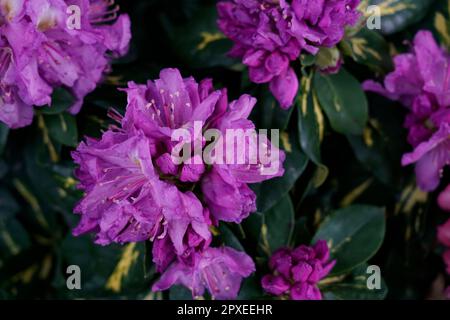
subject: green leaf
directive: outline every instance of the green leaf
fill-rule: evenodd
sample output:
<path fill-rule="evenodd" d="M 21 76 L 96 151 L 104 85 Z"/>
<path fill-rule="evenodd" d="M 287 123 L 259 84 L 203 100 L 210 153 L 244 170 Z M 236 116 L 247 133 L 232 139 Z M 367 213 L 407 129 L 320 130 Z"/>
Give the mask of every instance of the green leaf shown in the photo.
<path fill-rule="evenodd" d="M 381 10 L 381 32 L 388 35 L 404 30 L 409 26 L 421 20 L 426 14 L 430 6 L 435 0 L 371 0 L 368 2 L 372 5 L 378 5 Z"/>
<path fill-rule="evenodd" d="M 1 187 L 0 190 L 0 220 L 12 217 L 13 216 L 18 212 L 19 208 L 19 207 L 16 201 L 11 194 L 6 188 Z"/>
<path fill-rule="evenodd" d="M 171 43 L 174 49 L 174 52 L 192 68 L 203 68 L 221 66 L 231 66 L 237 63 L 234 59 L 228 58 L 227 53 L 232 48 L 232 42 L 225 37 L 220 31 L 217 26 L 217 11 L 215 6 L 209 6 L 198 10 L 194 16 L 186 24 L 176 25 L 167 25 L 168 33 L 171 37 Z"/>
<path fill-rule="evenodd" d="M 0 159 L 0 179 L 4 178 L 6 174 L 7 174 L 9 170 L 9 166 L 7 164 L 4 160 Z"/>
<path fill-rule="evenodd" d="M 263 295 L 261 288 L 260 278 L 255 275 L 253 275 L 249 277 L 244 279 L 241 286 L 237 299 L 240 300 L 253 300 L 261 298 Z"/>
<path fill-rule="evenodd" d="M 76 122 L 75 117 L 67 113 L 61 113 L 56 115 L 49 115 L 45 117 L 45 121 L 48 127 L 49 133 L 52 139 L 64 145 L 69 146 L 75 147 L 78 142 L 78 131 Z"/>
<path fill-rule="evenodd" d="M 388 292 L 387 286 L 384 280 L 381 278 L 381 289 L 369 289 L 367 285 L 367 279 L 371 274 L 367 272 L 368 264 L 362 264 L 354 269 L 343 281 L 323 286 L 324 287 L 319 286 L 326 299 L 331 300 L 383 300 L 386 296 Z"/>
<path fill-rule="evenodd" d="M 73 96 L 66 89 L 62 88 L 57 88 L 53 90 L 51 106 L 49 107 L 43 107 L 39 109 L 39 110 L 42 114 L 53 115 L 61 113 L 65 111 L 70 108 L 73 104 L 75 100 Z"/>
<path fill-rule="evenodd" d="M 384 37 L 377 32 L 363 27 L 358 33 L 343 40 L 340 45 L 345 54 L 351 56 L 356 62 L 367 66 L 373 71 L 377 73 L 385 73 L 393 69 L 393 64 L 389 49 L 389 45 L 384 38 Z"/>
<path fill-rule="evenodd" d="M 73 162 L 61 162 L 57 164 L 52 164 L 46 148 L 38 135 L 35 142 L 27 145 L 22 155 L 24 162 L 24 168 L 23 172 L 25 176 L 13 181 L 15 187 L 30 210 L 29 217 L 43 229 L 54 235 L 63 231 L 58 229 L 60 217 L 60 213 L 64 214 L 68 223 L 73 226 L 72 222 L 78 221 L 78 218 L 73 213 L 73 207 L 79 200 L 81 195 L 80 191 L 75 188 L 76 183 L 72 177 L 74 166 Z"/>
<path fill-rule="evenodd" d="M 145 258 L 146 250 L 145 245 L 142 241 L 138 243 L 132 243 L 124 245 L 121 249 L 120 258 L 117 263 L 113 272 L 109 276 L 105 285 L 107 290 L 123 295 L 137 294 L 139 296 L 148 294 L 148 280 L 151 273 L 147 271 Z"/>
<path fill-rule="evenodd" d="M 372 103 L 376 106 L 371 112 L 371 117 L 367 126 L 362 136 L 347 135 L 347 137 L 357 159 L 365 169 L 372 173 L 375 178 L 391 188 L 396 188 L 400 183 L 402 172 L 401 162 L 400 160 L 403 153 L 410 148 L 406 141 L 405 131 L 402 126 L 404 119 L 404 114 L 402 109 L 384 98 L 373 95 Z"/>
<path fill-rule="evenodd" d="M 282 197 L 286 195 L 306 168 L 308 163 L 308 159 L 304 152 L 301 151 L 297 136 L 295 134 L 281 133 L 281 137 L 282 149 L 285 151 L 286 157 L 284 164 L 285 173 L 282 177 L 274 178 L 257 185 L 252 186 L 257 195 L 257 204 L 258 212 L 265 212 L 274 206 Z"/>
<path fill-rule="evenodd" d="M 16 218 L 16 214 L 20 209 L 17 202 L 6 188 L 1 187 L 0 190 L 0 270 L 1 268 L 1 258 L 17 255 L 18 254 L 26 249 L 30 246 L 30 238 L 28 233 L 20 222 Z"/>
<path fill-rule="evenodd" d="M 302 78 L 302 86 L 301 93 L 297 99 L 298 111 L 298 122 L 299 138 L 302 149 L 306 154 L 317 166 L 318 173 L 316 177 L 314 186 L 318 187 L 322 185 L 328 175 L 328 168 L 322 164 L 321 155 L 321 145 L 324 135 L 325 125 L 322 111 L 315 93 L 312 89 L 312 84 L 313 74 L 310 74 Z"/>
<path fill-rule="evenodd" d="M 78 265 L 82 272 L 82 291 L 74 290 L 69 292 L 65 289 L 66 294 L 73 298 L 78 297 L 96 297 L 121 296 L 126 295 L 130 297 L 142 296 L 149 293 L 150 281 L 145 279 L 145 269 L 144 265 L 145 247 L 145 243 L 132 243 L 122 246 L 117 245 L 101 246 L 94 244 L 91 238 L 87 236 L 79 237 L 75 237 L 69 234 L 62 244 L 61 253 L 63 261 L 62 270 L 64 273 L 68 265 Z M 60 284 L 65 286 L 65 282 Z"/>
<path fill-rule="evenodd" d="M 308 243 L 313 236 L 313 234 L 311 230 L 309 230 L 308 223 L 308 217 L 305 215 L 300 216 L 295 222 L 293 234 L 292 240 L 293 238 L 292 244 L 294 247 L 301 244 Z"/>
<path fill-rule="evenodd" d="M 9 129 L 5 124 L 1 123 L 0 124 L 0 155 L 3 154 L 7 141 L 9 133 Z"/>
<path fill-rule="evenodd" d="M 187 288 L 183 286 L 179 285 L 174 285 L 176 286 L 172 286 L 169 291 L 169 296 L 170 300 L 192 300 L 192 295 L 191 291 Z"/>
<path fill-rule="evenodd" d="M 297 103 L 299 112 L 298 117 L 300 143 L 304 152 L 308 155 L 308 157 L 316 163 L 321 163 L 321 153 L 320 148 L 324 133 L 324 121 L 322 112 L 318 103 L 317 99 L 312 90 L 312 80 L 313 76 L 311 73 L 310 75 L 302 78 L 302 84 L 301 93 L 297 99 Z"/>
<path fill-rule="evenodd" d="M 244 231 L 245 235 L 248 240 L 248 243 L 247 248 L 248 248 L 253 245 L 252 249 L 256 250 L 259 245 L 260 236 L 262 227 L 263 219 L 263 214 L 259 212 L 257 212 L 250 214 L 248 218 L 243 221 L 241 225 Z"/>
<path fill-rule="evenodd" d="M 322 223 L 313 239 L 312 243 L 322 240 L 326 240 L 329 245 L 332 258 L 337 260 L 336 264 L 332 271 L 333 275 L 345 273 L 360 265 L 368 260 L 377 252 L 381 245 L 384 238 L 385 230 L 385 218 L 383 209 L 376 207 L 364 205 L 355 205 L 350 207 L 338 210 L 333 213 Z"/>
<path fill-rule="evenodd" d="M 445 44 L 448 49 L 450 49 L 450 2 L 447 0 L 447 5 L 444 0 L 438 3 L 443 7 L 438 9 L 440 11 L 434 14 L 433 26 L 436 30 L 443 44 Z"/>
<path fill-rule="evenodd" d="M 311 54 L 302 54 L 300 57 L 300 61 L 303 67 L 313 66 L 316 62 L 316 56 Z"/>
<path fill-rule="evenodd" d="M 21 223 L 13 217 L 7 219 L 0 219 L 0 257 L 5 257 L 19 254 L 21 252 L 30 246 L 30 239 L 29 235 Z"/>
<path fill-rule="evenodd" d="M 362 134 L 368 119 L 368 103 L 364 92 L 359 82 L 349 73 L 344 68 L 339 73 L 334 75 L 322 75 L 317 72 L 314 81 L 314 85 L 320 104 L 327 115 L 332 128 L 336 131 L 343 134 Z"/>
<path fill-rule="evenodd" d="M 226 246 L 233 248 L 239 251 L 245 252 L 245 250 L 240 242 L 233 232 L 225 223 L 221 223 L 219 227 L 220 233 L 220 239 L 222 243 Z"/>
<path fill-rule="evenodd" d="M 260 243 L 260 248 L 269 256 L 276 250 L 283 246 L 287 246 L 291 239 L 295 222 L 295 215 L 293 206 L 289 195 L 285 195 L 273 208 L 268 211 L 263 213 L 263 223 L 261 228 Z"/>
<path fill-rule="evenodd" d="M 388 184 L 393 181 L 393 173 L 391 164 L 388 160 L 384 155 L 383 144 L 374 143 L 370 142 L 370 145 L 367 144 L 369 143 L 359 136 L 348 136 L 348 139 L 351 146 L 352 147 L 357 158 L 364 167 L 371 172 L 373 172 L 374 176 L 382 182 Z M 367 130 L 371 130 L 369 127 Z M 372 130 L 367 132 L 373 132 Z M 372 138 L 378 138 L 377 136 Z"/>
<path fill-rule="evenodd" d="M 259 128 L 270 129 L 274 129 L 285 130 L 287 127 L 292 114 L 294 108 L 290 108 L 287 110 L 282 109 L 267 86 L 258 86 L 255 97 L 256 95 L 258 102 L 257 106 L 253 109 L 251 117 L 255 122 Z"/>

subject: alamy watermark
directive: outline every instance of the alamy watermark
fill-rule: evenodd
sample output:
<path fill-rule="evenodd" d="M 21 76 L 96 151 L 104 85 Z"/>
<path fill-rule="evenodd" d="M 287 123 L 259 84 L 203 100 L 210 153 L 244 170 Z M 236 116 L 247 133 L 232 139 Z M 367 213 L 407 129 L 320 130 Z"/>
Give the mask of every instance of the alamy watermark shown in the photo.
<path fill-rule="evenodd" d="M 66 12 L 68 16 L 66 23 L 67 28 L 71 30 L 80 30 L 81 28 L 81 9 L 79 6 L 75 5 L 71 5 L 67 7 Z"/>
<path fill-rule="evenodd" d="M 380 6 L 376 5 L 372 5 L 367 7 L 365 15 L 367 17 L 366 22 L 366 27 L 370 30 L 381 30 L 381 20 L 382 12 Z"/>
<path fill-rule="evenodd" d="M 193 129 L 189 130 L 184 128 L 174 129 L 171 136 L 171 141 L 176 143 L 172 150 L 171 157 L 173 163 L 177 165 L 184 164 L 194 164 L 219 165 L 223 164 L 238 165 L 258 165 L 261 175 L 273 175 L 280 171 L 280 151 L 278 147 L 280 135 L 278 128 L 270 130 L 270 141 L 268 137 L 268 129 L 263 129 L 259 130 L 253 129 L 226 129 L 224 134 L 221 130 L 211 128 L 203 131 L 203 121 L 194 121 Z"/>
<path fill-rule="evenodd" d="M 366 280 L 366 285 L 369 290 L 380 290 L 382 282 L 381 281 L 381 270 L 379 266 L 375 265 L 371 265 L 367 267 L 366 272 L 368 276 Z"/>
<path fill-rule="evenodd" d="M 66 273 L 68 276 L 66 280 L 66 285 L 67 289 L 72 290 L 81 290 L 81 268 L 77 265 L 69 265 L 66 270 Z"/>

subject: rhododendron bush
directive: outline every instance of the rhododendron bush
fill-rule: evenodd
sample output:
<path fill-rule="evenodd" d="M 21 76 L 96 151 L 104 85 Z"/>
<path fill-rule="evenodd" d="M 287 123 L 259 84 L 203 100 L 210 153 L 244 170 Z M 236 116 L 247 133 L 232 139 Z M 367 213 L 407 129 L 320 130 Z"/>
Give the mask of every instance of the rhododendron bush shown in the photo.
<path fill-rule="evenodd" d="M 302 300 L 380 299 L 450 299 L 450 184 L 448 168 L 450 161 L 450 0 L 141 0 L 0 0 L 0 298 L 5 299 L 253 299 Z"/>

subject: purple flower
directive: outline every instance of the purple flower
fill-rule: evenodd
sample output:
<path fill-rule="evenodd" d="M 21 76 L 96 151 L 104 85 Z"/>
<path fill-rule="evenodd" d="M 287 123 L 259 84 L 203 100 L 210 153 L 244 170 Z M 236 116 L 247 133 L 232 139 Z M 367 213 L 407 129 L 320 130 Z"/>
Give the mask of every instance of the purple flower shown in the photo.
<path fill-rule="evenodd" d="M 443 123 L 438 131 L 427 141 L 423 142 L 411 153 L 404 155 L 402 160 L 402 164 L 405 165 L 416 163 L 415 169 L 417 178 L 417 182 L 420 188 L 425 191 L 433 191 L 439 186 L 440 180 L 444 166 L 450 163 L 450 124 L 446 123 Z"/>
<path fill-rule="evenodd" d="M 153 167 L 148 139 L 141 133 L 129 137 L 126 133 L 107 131 L 99 142 L 89 138 L 86 143 L 81 143 L 77 150 L 73 154 L 74 161 L 80 165 L 75 174 L 80 181 L 80 187 L 87 193 L 74 210 L 82 216 L 79 225 L 73 230 L 74 236 L 89 232 L 96 232 L 96 243 L 106 245 L 114 242 L 121 243 L 148 240 L 155 241 L 154 252 L 160 250 L 164 246 L 166 253 L 181 255 L 189 255 L 191 248 L 201 244 L 205 245 L 209 244 L 211 237 L 209 230 L 209 213 L 202 205 L 195 195 L 190 192 L 180 192 L 175 186 L 161 180 Z M 192 239 L 192 233 L 199 237 L 200 241 L 194 246 L 190 244 L 188 234 Z M 159 270 L 166 267 L 167 263 L 161 262 L 158 266 Z M 157 261 L 164 261 L 157 252 L 155 256 Z"/>
<path fill-rule="evenodd" d="M 165 69 L 160 72 L 160 78 L 154 81 L 150 81 L 145 85 L 140 85 L 130 82 L 128 88 L 123 90 L 128 93 L 128 104 L 126 114 L 123 123 L 124 127 L 128 129 L 140 129 L 156 143 L 156 141 L 165 140 L 170 141 L 171 135 L 174 129 L 185 128 L 192 129 L 194 121 L 203 121 L 205 124 L 211 117 L 215 111 L 219 111 L 219 105 L 224 102 L 219 100 L 226 99 L 225 91 L 213 90 L 211 81 L 207 80 L 203 81 L 199 84 L 192 78 L 183 79 L 180 73 L 177 69 Z"/>
<path fill-rule="evenodd" d="M 280 274 L 288 280 L 291 276 L 290 269 L 291 271 L 293 260 L 291 254 L 292 250 L 287 248 L 283 248 L 278 250 L 271 256 L 271 257 L 269 261 L 269 267 L 273 270 Z"/>
<path fill-rule="evenodd" d="M 212 212 L 214 212 L 214 217 L 219 220 L 239 223 L 251 213 L 256 211 L 256 196 L 252 190 L 244 183 L 238 181 L 227 168 L 213 167 L 210 172 L 207 173 L 202 181 L 202 191 L 204 195 L 204 200 L 208 205 Z"/>
<path fill-rule="evenodd" d="M 386 76 L 384 85 L 371 81 L 364 82 L 364 86 L 366 90 L 377 92 L 391 99 L 401 101 L 410 111 L 404 124 L 409 130 L 408 140 L 415 149 L 410 153 L 403 156 L 402 165 L 416 164 L 416 172 L 418 185 L 425 191 L 433 191 L 439 186 L 442 170 L 450 162 L 450 84 L 448 80 L 450 76 L 450 55 L 436 43 L 431 32 L 421 31 L 415 36 L 411 53 L 401 54 L 395 57 L 395 71 Z"/>
<path fill-rule="evenodd" d="M 269 264 L 272 273 L 263 277 L 262 281 L 262 285 L 265 291 L 272 295 L 281 296 L 289 295 L 292 300 L 321 300 L 322 296 L 317 286 L 318 282 L 327 276 L 335 264 L 335 260 L 329 262 L 329 250 L 325 241 L 320 240 L 313 247 L 302 245 L 295 249 L 282 248 L 276 251 L 270 259 Z"/>
<path fill-rule="evenodd" d="M 394 57 L 395 70 L 385 77 L 384 86 L 373 81 L 364 82 L 364 88 L 369 91 L 376 92 L 390 99 L 399 101 L 408 108 L 409 112 L 404 125 L 409 131 L 408 140 L 415 150 L 403 156 L 402 165 L 415 164 L 417 183 L 422 190 L 429 192 L 438 188 L 442 175 L 445 166 L 450 163 L 450 81 L 450 55 L 436 43 L 431 32 L 427 31 L 419 31 L 415 37 L 411 52 Z M 438 227 L 438 241 L 450 248 L 449 221 L 442 226 Z M 443 210 L 450 211 L 449 192 L 449 186 L 438 196 L 438 204 Z M 450 269 L 450 254 L 447 250 L 443 257 L 447 265 L 447 273 Z"/>
<path fill-rule="evenodd" d="M 5 0 L 0 3 L 0 105 L 2 110 L 0 120 L 13 129 L 31 124 L 33 116 L 33 106 L 42 106 L 51 105 L 51 96 L 54 88 L 65 87 L 72 93 L 76 100 L 70 111 L 75 114 L 80 110 L 84 97 L 93 90 L 109 67 L 110 57 L 125 55 L 131 37 L 129 19 L 127 15 L 118 16 L 117 7 L 109 0 L 23 0 L 19 1 Z M 68 9 L 72 4 L 80 7 L 81 18 L 80 25 L 71 25 Z"/>
<path fill-rule="evenodd" d="M 298 79 L 289 62 L 296 60 L 302 51 L 317 55 L 320 47 L 333 47 L 344 38 L 345 27 L 356 24 L 360 16 L 356 9 L 360 0 L 323 0 L 319 1 L 297 0 L 289 1 L 247 0 L 220 1 L 217 6 L 219 16 L 218 24 L 223 33 L 235 43 L 229 55 L 242 59 L 243 63 L 249 67 L 250 80 L 256 83 L 270 83 L 270 89 L 283 108 L 289 108 L 292 104 L 298 90 Z"/>
<path fill-rule="evenodd" d="M 257 157 L 249 146 L 251 141 L 245 138 L 244 143 L 227 144 L 225 137 L 228 129 L 239 130 L 250 130 L 255 129 L 254 123 L 247 119 L 257 100 L 247 95 L 243 95 L 237 100 L 229 103 L 225 89 L 213 90 L 212 81 L 208 79 L 198 83 L 192 78 L 183 79 L 179 71 L 175 69 L 163 69 L 160 74 L 160 79 L 150 81 L 145 85 L 130 84 L 126 91 L 128 95 L 128 104 L 126 114 L 122 122 L 125 129 L 129 131 L 142 130 L 150 142 L 152 155 L 156 160 L 158 170 L 183 182 L 200 183 L 204 200 L 213 218 L 217 220 L 239 223 L 252 212 L 256 211 L 256 195 L 246 184 L 261 182 L 283 174 L 284 153 L 274 146 L 262 135 L 257 135 L 253 138 L 267 146 L 267 153 L 273 154 L 279 151 L 279 157 L 263 165 L 259 157 L 256 162 L 251 162 L 252 157 Z M 171 141 L 172 133 L 180 128 L 188 131 L 189 136 L 181 141 L 193 145 L 198 142 L 202 151 L 206 145 L 202 130 L 215 129 L 220 133 L 223 141 L 223 150 L 233 148 L 234 155 L 245 155 L 243 163 L 234 162 L 230 163 L 226 161 L 226 153 L 207 169 L 202 161 L 191 164 L 184 162 L 180 164 L 174 164 L 171 155 L 178 143 Z M 187 157 L 193 160 L 199 159 L 199 154 L 192 154 Z M 202 124 L 202 128 L 195 129 L 196 122 Z M 199 137 L 194 136 L 196 129 Z M 268 169 L 275 168 L 273 172 Z"/>
<path fill-rule="evenodd" d="M 317 287 L 317 286 L 310 284 L 306 282 L 301 282 L 296 284 L 291 288 L 290 297 L 293 300 L 322 300 L 322 296 L 320 291 Z"/>
<path fill-rule="evenodd" d="M 437 236 L 439 242 L 449 248 L 450 248 L 450 218 L 446 223 L 438 227 Z"/>
<path fill-rule="evenodd" d="M 441 192 L 438 198 L 438 203 L 441 209 L 445 211 L 450 212 L 450 185 L 448 185 L 445 189 L 445 190 Z"/>
<path fill-rule="evenodd" d="M 277 275 L 267 274 L 269 275 L 265 275 L 262 279 L 262 286 L 266 292 L 278 296 L 282 295 L 286 292 L 291 288 L 291 285 L 289 281 L 284 277 L 280 275 L 276 276 Z"/>
<path fill-rule="evenodd" d="M 447 249 L 443 254 L 443 259 L 446 266 L 446 270 L 447 274 L 449 274 L 450 276 L 450 249 Z"/>
<path fill-rule="evenodd" d="M 199 83 L 192 78 L 183 79 L 177 69 L 163 69 L 160 74 L 161 78 L 143 85 L 132 83 L 124 91 L 129 95 L 125 117 L 111 112 L 111 117 L 121 124 L 112 127 L 98 140 L 87 138 L 72 155 L 79 168 L 75 171 L 85 195 L 74 210 L 81 215 L 81 221 L 72 233 L 76 235 L 91 232 L 96 234 L 95 242 L 102 245 L 149 240 L 153 242 L 153 259 L 158 271 L 163 273 L 159 282 L 154 286 L 154 290 L 164 290 L 177 282 L 189 287 L 195 295 L 203 294 L 205 286 L 215 298 L 236 298 L 242 278 L 254 271 L 254 264 L 248 256 L 228 248 L 214 249 L 210 247 L 212 237 L 209 228 L 220 221 L 240 222 L 256 209 L 256 197 L 247 184 L 260 182 L 283 174 L 282 164 L 286 156 L 262 134 L 254 133 L 237 142 L 227 138 L 228 131 L 244 132 L 255 128 L 253 123 L 247 119 L 257 100 L 245 94 L 229 104 L 225 89 L 213 91 L 212 80 L 205 80 Z M 217 158 L 217 162 L 206 162 L 204 152 L 211 143 L 206 136 L 208 129 L 213 129 L 226 152 L 208 154 Z M 194 148 L 182 151 L 185 161 L 178 162 L 173 159 L 174 151 L 180 146 Z M 249 148 L 252 144 L 258 142 L 266 148 Z M 180 132 L 187 133 L 178 139 L 172 136 Z M 229 160 L 227 150 L 232 152 Z"/>
<path fill-rule="evenodd" d="M 450 86 L 446 80 L 450 71 L 450 67 L 448 63 L 449 57 L 447 52 L 436 43 L 431 32 L 427 31 L 419 31 L 415 37 L 412 48 L 410 53 L 400 54 L 394 58 L 395 67 L 395 71 L 387 75 L 384 82 L 384 86 L 372 81 L 367 81 L 364 85 L 367 90 L 377 92 L 393 100 L 398 100 L 404 104 L 407 108 L 413 108 L 414 103 L 418 104 L 415 112 L 423 111 L 427 110 L 427 106 L 422 104 L 423 100 L 429 100 L 439 106 L 444 107 L 450 105 L 450 101 L 449 94 Z"/>
<path fill-rule="evenodd" d="M 255 266 L 252 260 L 246 254 L 227 247 L 209 248 L 195 255 L 193 266 L 179 261 L 171 265 L 167 271 L 162 276 L 154 285 L 152 291 L 158 291 L 165 290 L 176 284 L 181 284 L 190 289 L 194 297 L 202 296 L 206 287 L 214 299 L 230 299 L 235 298 L 238 294 L 241 282 L 243 278 L 248 276 L 255 271 Z"/>

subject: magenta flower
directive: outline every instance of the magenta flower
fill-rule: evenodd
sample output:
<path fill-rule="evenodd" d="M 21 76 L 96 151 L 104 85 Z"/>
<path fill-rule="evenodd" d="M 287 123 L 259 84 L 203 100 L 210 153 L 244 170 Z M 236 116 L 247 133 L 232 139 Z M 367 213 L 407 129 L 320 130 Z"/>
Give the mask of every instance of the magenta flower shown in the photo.
<path fill-rule="evenodd" d="M 446 223 L 441 226 L 438 227 L 437 235 L 438 239 L 439 242 L 449 248 L 450 248 L 450 218 Z"/>
<path fill-rule="evenodd" d="M 394 100 L 398 100 L 408 108 L 410 112 L 404 125 L 409 129 L 409 142 L 416 149 L 411 153 L 405 155 L 402 161 L 403 165 L 416 164 L 416 172 L 418 185 L 425 191 L 433 191 L 439 186 L 442 170 L 450 161 L 450 129 L 449 125 L 450 115 L 450 84 L 448 80 L 450 76 L 450 55 L 436 43 L 430 31 L 420 31 L 416 36 L 413 43 L 412 52 L 398 55 L 395 59 L 395 71 L 387 76 L 384 82 L 384 86 L 372 81 L 364 82 L 365 89 L 376 92 Z"/>
<path fill-rule="evenodd" d="M 405 165 L 416 163 L 415 169 L 417 178 L 417 182 L 420 188 L 425 191 L 434 191 L 439 185 L 443 169 L 450 161 L 450 123 L 443 123 L 437 132 L 427 141 L 423 142 L 417 146 L 414 152 L 404 155 L 402 160 L 402 164 Z"/>
<path fill-rule="evenodd" d="M 164 254 L 172 258 L 176 255 L 189 255 L 191 248 L 209 244 L 211 237 L 209 230 L 209 213 L 191 192 L 180 192 L 175 186 L 160 180 L 153 166 L 148 141 L 142 133 L 129 137 L 126 133 L 107 131 L 99 142 L 88 138 L 87 143 L 81 143 L 73 157 L 80 166 L 76 173 L 80 183 L 80 188 L 86 192 L 85 196 L 75 208 L 75 212 L 81 214 L 81 221 L 73 231 L 75 236 L 88 232 L 96 232 L 96 243 L 106 245 L 115 242 L 120 243 L 150 240 L 156 242 L 153 248 L 155 261 L 160 269 L 164 269 L 171 260 L 161 256 L 160 249 L 165 248 Z M 188 242 L 194 237 L 198 237 L 195 246 Z"/>
<path fill-rule="evenodd" d="M 292 300 L 322 300 L 322 295 L 316 284 L 321 280 L 326 277 L 334 266 L 336 261 L 329 261 L 330 256 L 328 247 L 325 241 L 320 240 L 313 247 L 302 245 L 295 249 L 282 248 L 276 251 L 270 259 L 269 264 L 272 273 L 263 277 L 262 282 L 262 286 L 267 293 L 278 296 L 284 296 L 288 295 Z"/>
<path fill-rule="evenodd" d="M 214 217 L 219 220 L 239 223 L 251 213 L 256 211 L 256 196 L 252 190 L 246 184 L 237 180 L 227 168 L 213 167 L 209 173 L 204 178 L 201 185 L 205 201 L 214 213 Z"/>
<path fill-rule="evenodd" d="M 202 296 L 206 287 L 214 299 L 231 299 L 236 297 L 238 293 L 242 279 L 248 276 L 255 271 L 255 266 L 250 257 L 243 253 L 227 247 L 209 248 L 195 255 L 193 266 L 180 262 L 172 264 L 169 268 L 154 285 L 152 291 L 158 291 L 165 290 L 176 284 L 181 284 L 190 289 L 194 297 Z"/>
<path fill-rule="evenodd" d="M 268 154 L 279 152 L 279 157 L 264 165 L 259 157 L 256 162 L 251 163 L 252 149 L 248 147 L 249 141 L 233 144 L 234 155 L 245 154 L 244 164 L 227 163 L 225 151 L 220 163 L 214 163 L 207 171 L 202 161 L 192 164 L 174 164 L 171 155 L 177 143 L 171 142 L 171 134 L 178 129 L 186 129 L 190 136 L 185 140 L 189 144 L 195 144 L 195 138 L 202 149 L 206 145 L 202 130 L 217 129 L 224 138 L 228 129 L 255 129 L 254 123 L 247 119 L 257 100 L 247 95 L 243 95 L 237 100 L 229 103 L 225 89 L 213 90 L 211 80 L 205 80 L 197 84 L 193 78 L 183 79 L 177 69 L 165 69 L 160 72 L 160 79 L 148 82 L 146 86 L 132 83 L 125 90 L 128 94 L 128 104 L 126 114 L 122 122 L 127 131 L 142 130 L 149 140 L 152 156 L 156 161 L 158 170 L 183 182 L 200 183 L 205 202 L 213 218 L 217 220 L 239 223 L 252 212 L 256 211 L 256 195 L 246 184 L 261 182 L 283 174 L 284 153 L 274 146 L 262 135 L 257 137 L 258 141 L 266 143 Z M 201 123 L 202 127 L 197 138 L 193 137 L 196 122 Z M 198 159 L 199 155 L 191 154 L 192 160 Z M 269 167 L 279 168 L 272 172 L 269 171 Z M 227 149 L 227 144 L 224 140 L 223 147 Z"/>
<path fill-rule="evenodd" d="M 289 63 L 299 58 L 301 52 L 317 54 L 321 47 L 333 47 L 344 38 L 345 27 L 356 24 L 360 16 L 356 9 L 360 0 L 324 0 L 318 1 L 296 0 L 291 1 L 247 0 L 220 1 L 217 6 L 219 16 L 218 24 L 223 33 L 234 42 L 234 46 L 230 53 L 231 56 L 242 59 L 243 63 L 249 67 L 250 80 L 256 83 L 269 83 L 271 91 L 279 102 L 282 108 L 289 108 L 292 104 L 298 90 L 298 78 Z"/>
<path fill-rule="evenodd" d="M 447 274 L 450 274 L 450 249 L 447 249 L 443 254 L 443 259 L 446 266 L 446 270 Z"/>
<path fill-rule="evenodd" d="M 69 111 L 76 114 L 80 109 L 84 98 L 89 92 L 93 91 L 103 75 L 108 70 L 111 57 L 125 55 L 131 37 L 129 19 L 127 15 L 118 16 L 117 9 L 110 0 L 76 0 L 72 1 L 58 0 L 5 0 L 0 3 L 0 103 L 1 109 L 0 120 L 13 129 L 31 124 L 33 117 L 33 106 L 46 106 L 51 104 L 51 95 L 55 87 L 66 87 L 77 100 Z M 67 10 L 70 5 L 77 5 L 80 9 L 81 17 L 80 26 L 71 24 Z"/>
<path fill-rule="evenodd" d="M 437 238 L 440 243 L 446 247 L 446 249 L 443 254 L 443 259 L 446 266 L 446 271 L 449 275 L 450 273 L 450 218 L 447 222 L 437 228 Z"/>
<path fill-rule="evenodd" d="M 450 106 L 450 88 L 448 82 L 446 82 L 450 68 L 448 62 L 449 57 L 447 52 L 437 44 L 431 32 L 427 31 L 419 31 L 416 35 L 412 45 L 411 52 L 397 55 L 394 59 L 395 65 L 395 71 L 387 75 L 383 86 L 372 81 L 365 82 L 367 90 L 374 91 L 386 96 L 394 100 L 400 100 L 406 107 L 411 108 L 416 107 L 415 113 L 426 113 L 429 107 L 427 104 L 431 102 L 441 107 Z"/>
<path fill-rule="evenodd" d="M 445 189 L 445 190 L 441 192 L 438 198 L 438 203 L 441 209 L 445 211 L 450 212 L 450 185 L 448 185 Z"/>
<path fill-rule="evenodd" d="M 85 194 L 74 211 L 82 216 L 80 223 L 72 232 L 76 235 L 92 232 L 96 234 L 95 242 L 102 245 L 149 240 L 153 242 L 153 260 L 159 272 L 164 272 L 159 282 L 154 286 L 154 290 L 164 290 L 177 283 L 182 284 L 191 289 L 194 295 L 201 295 L 206 287 L 213 296 L 219 299 L 236 297 L 242 279 L 254 271 L 254 264 L 247 255 L 228 248 L 215 249 L 210 247 L 212 237 L 209 228 L 220 221 L 240 222 L 256 209 L 256 197 L 247 184 L 259 182 L 282 175 L 284 171 L 282 167 L 285 155 L 263 135 L 251 135 L 239 143 L 232 143 L 227 138 L 228 131 L 254 129 L 253 123 L 247 119 L 256 101 L 246 94 L 229 104 L 225 89 L 214 91 L 211 80 L 205 80 L 198 84 L 193 78 L 183 79 L 177 69 L 166 69 L 161 71 L 160 78 L 143 85 L 132 83 L 124 90 L 128 95 L 128 104 L 124 118 L 116 113 L 110 115 L 121 125 L 112 127 L 98 140 L 87 138 L 72 155 L 79 167 L 75 173 Z M 214 129 L 222 140 L 224 149 L 232 150 L 235 157 L 242 156 L 243 162 L 227 161 L 227 152 L 208 155 L 217 157 L 218 162 L 206 162 L 204 152 L 196 153 L 196 147 L 183 153 L 186 161 L 176 162 L 173 155 L 178 146 L 184 147 L 198 144 L 201 152 L 208 147 L 207 129 Z M 259 142 L 267 148 L 257 149 L 247 147 L 254 142 Z M 181 140 L 172 136 L 180 132 L 186 133 Z M 274 160 L 267 163 L 264 159 Z M 256 157 L 261 153 L 263 158 Z"/>
<path fill-rule="evenodd" d="M 450 161 L 450 81 L 450 55 L 436 43 L 431 32 L 427 31 L 419 31 L 415 37 L 411 52 L 394 57 L 395 70 L 385 77 L 384 86 L 373 81 L 366 81 L 363 86 L 366 90 L 376 92 L 390 99 L 400 101 L 410 111 L 405 122 L 405 126 L 409 131 L 408 141 L 415 148 L 413 152 L 404 155 L 402 161 L 403 165 L 415 164 L 415 168 L 417 183 L 421 189 L 428 192 L 436 190 L 439 186 L 444 168 Z M 438 228 L 438 237 L 439 241 L 450 248 L 449 222 Z M 449 192 L 449 186 L 438 196 L 438 204 L 443 210 L 450 211 Z M 449 250 L 442 256 L 449 266 L 450 264 Z"/>

